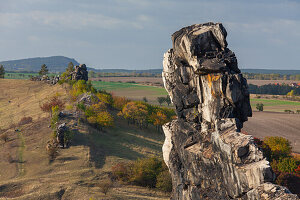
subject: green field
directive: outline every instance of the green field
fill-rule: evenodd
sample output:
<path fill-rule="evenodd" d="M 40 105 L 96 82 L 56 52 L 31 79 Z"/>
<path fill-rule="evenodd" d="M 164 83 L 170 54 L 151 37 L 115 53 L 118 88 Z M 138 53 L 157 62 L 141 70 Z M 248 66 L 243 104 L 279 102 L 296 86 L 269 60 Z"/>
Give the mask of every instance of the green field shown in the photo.
<path fill-rule="evenodd" d="M 158 104 L 157 99 L 157 97 L 167 96 L 168 94 L 164 88 L 151 86 L 147 86 L 134 83 L 130 83 L 112 82 L 96 81 L 92 81 L 93 86 L 97 89 L 105 90 L 112 93 L 117 96 L 124 96 L 129 99 L 136 100 L 141 100 L 145 97 L 147 98 L 148 102 L 154 104 Z"/>
<path fill-rule="evenodd" d="M 285 100 L 269 99 L 262 99 L 252 98 L 254 99 L 250 99 L 252 109 L 255 110 L 256 110 L 256 104 L 258 103 L 262 103 L 264 106 L 264 111 L 285 112 L 283 111 L 285 110 L 290 110 L 295 112 L 298 110 L 300 110 L 300 102 L 294 101 Z"/>
<path fill-rule="evenodd" d="M 96 81 L 92 81 L 93 86 L 97 89 L 105 90 L 111 92 L 126 89 L 141 91 L 144 91 L 145 93 L 150 92 L 154 92 L 158 94 L 156 95 L 167 95 L 167 93 L 165 89 L 163 88 L 151 86 L 147 86 L 134 83 L 113 82 Z"/>
<path fill-rule="evenodd" d="M 30 79 L 30 76 L 37 76 L 40 74 L 36 73 L 16 73 L 18 72 L 14 73 L 10 73 L 6 72 L 4 78 L 7 79 Z M 48 76 L 52 76 L 57 75 L 53 73 L 49 73 L 51 74 L 48 74 Z"/>
<path fill-rule="evenodd" d="M 256 103 L 262 103 L 266 106 L 272 106 L 281 105 L 285 105 L 300 106 L 300 102 L 294 101 L 284 100 L 268 99 L 260 99 L 255 98 L 251 99 L 251 105 L 256 105 Z"/>

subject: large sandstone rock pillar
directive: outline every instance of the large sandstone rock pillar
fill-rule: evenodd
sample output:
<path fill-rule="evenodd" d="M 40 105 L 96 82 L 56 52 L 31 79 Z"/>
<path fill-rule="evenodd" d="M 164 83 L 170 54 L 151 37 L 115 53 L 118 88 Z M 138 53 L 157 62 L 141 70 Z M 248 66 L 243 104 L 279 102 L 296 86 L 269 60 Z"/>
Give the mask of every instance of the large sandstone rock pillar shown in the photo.
<path fill-rule="evenodd" d="M 290 194 L 286 188 L 268 183 L 274 180 L 274 175 L 268 161 L 264 158 L 262 153 L 255 145 L 251 136 L 240 133 L 243 123 L 252 115 L 247 82 L 240 72 L 235 55 L 227 46 L 226 38 L 227 32 L 221 23 L 208 23 L 194 25 L 183 28 L 172 35 L 173 48 L 168 50 L 164 55 L 163 68 L 163 78 L 165 87 L 171 98 L 176 110 L 178 119 L 164 125 L 163 129 L 166 137 L 163 147 L 163 155 L 172 177 L 173 188 L 172 199 L 208 199 L 212 200 L 223 199 L 299 199 L 294 195 Z"/>

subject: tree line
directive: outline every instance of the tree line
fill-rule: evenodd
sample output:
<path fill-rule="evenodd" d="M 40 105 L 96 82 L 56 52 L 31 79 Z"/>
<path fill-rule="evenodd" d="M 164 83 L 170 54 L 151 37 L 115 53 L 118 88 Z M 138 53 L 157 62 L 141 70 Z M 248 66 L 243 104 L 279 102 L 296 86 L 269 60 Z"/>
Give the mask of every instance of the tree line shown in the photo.
<path fill-rule="evenodd" d="M 243 76 L 247 79 L 265 80 L 291 80 L 300 81 L 300 74 L 289 75 L 275 74 L 269 74 L 253 73 L 243 73 Z"/>
<path fill-rule="evenodd" d="M 294 90 L 294 94 L 297 95 L 299 95 L 300 93 L 300 87 L 293 87 L 286 84 L 279 85 L 271 84 L 259 86 L 251 84 L 249 84 L 249 92 L 253 94 L 262 94 L 279 95 L 287 95 L 290 91 Z"/>

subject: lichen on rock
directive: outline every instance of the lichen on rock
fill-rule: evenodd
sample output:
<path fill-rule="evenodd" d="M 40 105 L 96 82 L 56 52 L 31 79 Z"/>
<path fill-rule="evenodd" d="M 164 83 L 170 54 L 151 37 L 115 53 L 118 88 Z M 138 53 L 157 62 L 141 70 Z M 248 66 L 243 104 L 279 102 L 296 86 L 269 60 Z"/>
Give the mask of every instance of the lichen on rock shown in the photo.
<path fill-rule="evenodd" d="M 173 48 L 168 50 L 164 55 L 162 75 L 165 87 L 175 107 L 178 118 L 164 125 L 163 129 L 166 137 L 163 147 L 163 156 L 172 176 L 173 190 L 172 199 L 270 199 L 265 196 L 273 196 L 280 199 L 298 199 L 296 195 L 290 194 L 287 189 L 280 188 L 271 195 L 269 190 L 265 189 L 264 184 L 271 184 L 273 188 L 280 187 L 269 183 L 274 180 L 274 175 L 268 161 L 263 157 L 263 153 L 254 144 L 253 137 L 240 132 L 244 122 L 252 115 L 247 82 L 240 72 L 235 55 L 227 46 L 226 38 L 227 32 L 221 23 L 207 23 L 194 25 L 183 28 L 172 35 Z"/>

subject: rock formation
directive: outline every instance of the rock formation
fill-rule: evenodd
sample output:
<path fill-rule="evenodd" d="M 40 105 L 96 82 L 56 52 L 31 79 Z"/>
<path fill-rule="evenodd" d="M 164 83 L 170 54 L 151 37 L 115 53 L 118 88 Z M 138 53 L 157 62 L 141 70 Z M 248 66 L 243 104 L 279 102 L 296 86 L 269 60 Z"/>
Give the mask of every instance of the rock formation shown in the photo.
<path fill-rule="evenodd" d="M 66 133 L 70 130 L 69 129 L 66 125 L 66 123 L 63 123 L 57 126 L 57 142 L 59 143 L 59 147 L 63 148 L 68 146 L 67 145 L 66 143 L 65 145 L 65 137 Z"/>
<path fill-rule="evenodd" d="M 257 148 L 251 136 L 240 133 L 243 124 L 252 114 L 249 99 L 249 95 L 247 82 L 240 72 L 235 54 L 227 48 L 226 38 L 227 34 L 221 23 L 208 23 L 194 25 L 183 28 L 172 35 L 173 48 L 164 53 L 163 70 L 163 78 L 165 87 L 169 94 L 176 109 L 178 119 L 164 125 L 163 129 L 166 137 L 163 147 L 163 153 L 164 159 L 171 173 L 173 186 L 172 199 L 284 199 L 298 199 L 296 195 L 290 194 L 286 188 L 267 183 L 274 181 L 274 175 L 268 161 L 263 157 L 263 153 Z"/>
<path fill-rule="evenodd" d="M 72 71 L 72 80 L 77 80 L 75 81 L 82 80 L 88 81 L 88 75 L 87 68 L 85 64 L 80 64 L 79 66 L 75 66 L 75 69 L 73 73 Z"/>

